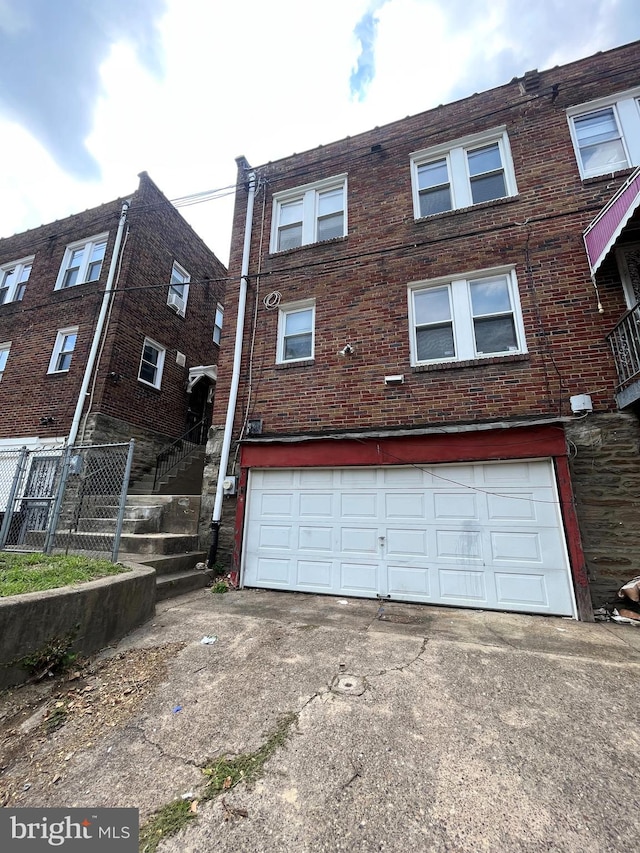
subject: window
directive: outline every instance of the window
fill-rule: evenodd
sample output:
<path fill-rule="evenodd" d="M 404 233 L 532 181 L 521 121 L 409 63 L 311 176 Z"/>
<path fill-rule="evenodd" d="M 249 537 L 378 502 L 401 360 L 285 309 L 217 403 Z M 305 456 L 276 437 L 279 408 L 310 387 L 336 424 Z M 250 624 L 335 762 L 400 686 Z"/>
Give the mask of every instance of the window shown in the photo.
<path fill-rule="evenodd" d="M 590 104 L 571 108 L 568 112 L 569 124 L 579 169 L 583 178 L 606 175 L 633 165 L 640 165 L 640 88 L 596 101 Z"/>
<path fill-rule="evenodd" d="M 498 269 L 452 279 L 440 279 L 411 286 L 409 290 L 409 307 L 411 322 L 411 356 L 412 364 L 467 360 L 526 351 L 516 278 L 513 270 Z"/>
<path fill-rule="evenodd" d="M 143 346 L 139 370 L 138 379 L 142 382 L 158 389 L 160 389 L 166 349 L 149 338 L 145 338 Z"/>
<path fill-rule="evenodd" d="M 22 301 L 32 266 L 33 257 L 18 261 L 3 265 L 0 269 L 0 305 L 16 301 Z"/>
<path fill-rule="evenodd" d="M 312 302 L 305 302 L 282 307 L 279 313 L 277 363 L 286 363 L 311 359 L 314 357 L 314 340 L 315 306 Z"/>
<path fill-rule="evenodd" d="M 224 309 L 222 305 L 218 302 L 216 309 L 213 333 L 213 342 L 219 345 L 221 340 L 221 335 L 223 323 L 224 313 Z"/>
<path fill-rule="evenodd" d="M 177 312 L 181 317 L 185 317 L 189 288 L 190 275 L 178 264 L 174 262 L 168 293 L 167 304 Z"/>
<path fill-rule="evenodd" d="M 87 282 L 97 281 L 100 276 L 106 248 L 108 235 L 104 234 L 67 246 L 56 284 L 55 289 L 63 289 Z"/>
<path fill-rule="evenodd" d="M 49 366 L 48 373 L 57 373 L 68 372 L 71 364 L 72 356 L 77 340 L 78 327 L 65 328 L 58 331 Z"/>
<path fill-rule="evenodd" d="M 6 368 L 7 363 L 11 346 L 11 342 L 0 343 L 0 381 L 2 381 L 3 375 Z"/>
<path fill-rule="evenodd" d="M 308 185 L 275 195 L 271 241 L 271 252 L 283 251 L 305 245 L 345 236 L 347 232 L 346 209 L 346 174 L 328 180 Z"/>
<path fill-rule="evenodd" d="M 443 145 L 411 154 L 412 180 L 415 218 L 420 218 L 513 195 L 517 192 L 507 133 L 504 128 L 498 128 L 486 133 L 478 134 Z"/>

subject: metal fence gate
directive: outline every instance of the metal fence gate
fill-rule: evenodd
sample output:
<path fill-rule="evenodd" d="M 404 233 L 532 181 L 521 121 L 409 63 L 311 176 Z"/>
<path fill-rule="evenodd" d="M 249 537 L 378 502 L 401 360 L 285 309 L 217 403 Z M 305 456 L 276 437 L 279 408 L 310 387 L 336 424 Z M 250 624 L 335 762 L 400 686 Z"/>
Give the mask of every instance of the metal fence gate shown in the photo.
<path fill-rule="evenodd" d="M 54 553 L 79 553 L 117 560 L 134 447 L 134 441 L 124 444 L 79 446 L 62 448 L 20 449 L 0 451 L 0 550 Z"/>

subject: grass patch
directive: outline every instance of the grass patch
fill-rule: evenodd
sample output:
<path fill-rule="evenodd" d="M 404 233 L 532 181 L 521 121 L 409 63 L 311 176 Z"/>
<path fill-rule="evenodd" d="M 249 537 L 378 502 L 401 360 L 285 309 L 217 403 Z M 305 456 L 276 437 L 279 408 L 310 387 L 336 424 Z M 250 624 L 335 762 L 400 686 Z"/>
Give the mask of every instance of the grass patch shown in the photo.
<path fill-rule="evenodd" d="M 211 592 L 214 594 L 223 594 L 228 592 L 228 588 L 227 584 L 223 581 L 219 581 L 214 584 L 211 588 Z"/>
<path fill-rule="evenodd" d="M 203 768 L 203 773 L 208 779 L 205 790 L 195 797 L 201 802 L 211 800 L 240 783 L 253 781 L 260 776 L 268 759 L 286 742 L 292 725 L 297 719 L 297 714 L 291 713 L 282 718 L 262 746 L 254 752 L 238 755 L 233 758 L 221 757 Z M 180 831 L 196 816 L 191 810 L 191 803 L 187 800 L 177 800 L 165 806 L 153 815 L 140 829 L 140 853 L 154 853 L 161 840 Z"/>
<path fill-rule="evenodd" d="M 89 581 L 102 577 L 119 574 L 130 570 L 126 567 L 106 560 L 97 560 L 75 555 L 45 555 L 40 553 L 24 554 L 17 554 L 2 552 L 0 556 L 0 598 L 25 593 L 46 590 Z"/>

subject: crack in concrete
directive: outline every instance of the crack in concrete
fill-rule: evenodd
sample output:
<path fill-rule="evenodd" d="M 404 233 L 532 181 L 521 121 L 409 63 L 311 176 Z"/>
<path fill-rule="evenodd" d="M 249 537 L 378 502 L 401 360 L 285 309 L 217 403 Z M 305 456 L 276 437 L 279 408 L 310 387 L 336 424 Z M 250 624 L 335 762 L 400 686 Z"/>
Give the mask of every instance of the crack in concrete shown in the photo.
<path fill-rule="evenodd" d="M 168 752 L 158 743 L 150 738 L 142 727 L 141 723 L 129 723 L 123 729 L 128 730 L 135 729 L 140 735 L 143 741 L 150 746 L 155 748 L 163 758 L 164 758 L 191 766 L 201 771 L 203 765 L 193 760 Z"/>
<path fill-rule="evenodd" d="M 406 663 L 388 668 L 372 674 L 363 676 L 365 678 L 370 678 L 382 676 L 392 672 L 402 672 L 409 668 L 414 664 L 420 660 L 425 653 L 430 640 L 428 637 L 424 637 L 419 651 L 411 660 Z"/>

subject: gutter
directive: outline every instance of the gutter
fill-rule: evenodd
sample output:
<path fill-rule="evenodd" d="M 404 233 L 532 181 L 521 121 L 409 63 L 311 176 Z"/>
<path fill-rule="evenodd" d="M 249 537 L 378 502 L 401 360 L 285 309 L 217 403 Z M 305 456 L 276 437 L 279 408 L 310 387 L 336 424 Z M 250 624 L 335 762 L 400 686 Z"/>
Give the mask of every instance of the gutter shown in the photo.
<path fill-rule="evenodd" d="M 252 170 L 249 174 L 248 195 L 238 303 L 233 368 L 219 468 L 214 507 L 211 522 L 212 537 L 207 562 L 209 569 L 215 563 L 216 559 L 224 493 L 224 483 L 227 473 L 239 385 L 244 332 L 248 275 L 254 203 L 256 190 L 256 173 Z"/>
<path fill-rule="evenodd" d="M 85 370 L 67 442 L 69 446 L 73 445 L 76 439 L 92 375 L 95 365 L 109 304 L 113 291 L 113 287 L 120 249 L 130 203 L 125 201 L 122 207 L 108 274 L 99 315 L 95 328 L 94 335 Z"/>

